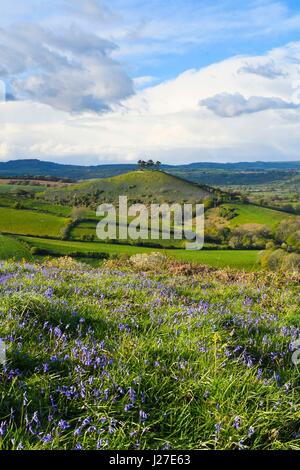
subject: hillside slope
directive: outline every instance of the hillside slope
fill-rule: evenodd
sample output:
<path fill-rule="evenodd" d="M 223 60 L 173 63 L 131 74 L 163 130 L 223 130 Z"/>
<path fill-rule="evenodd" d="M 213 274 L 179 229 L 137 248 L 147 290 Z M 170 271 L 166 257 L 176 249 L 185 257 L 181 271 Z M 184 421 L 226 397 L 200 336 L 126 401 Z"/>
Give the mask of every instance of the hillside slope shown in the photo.
<path fill-rule="evenodd" d="M 48 189 L 43 196 L 46 200 L 64 203 L 89 204 L 104 202 L 110 202 L 114 203 L 118 201 L 119 196 L 127 196 L 130 202 L 156 203 L 165 202 L 201 202 L 207 199 L 212 198 L 216 195 L 215 190 L 207 186 L 194 184 L 180 178 L 158 171 L 136 171 L 109 178 L 92 180 L 67 187 L 59 189 Z"/>

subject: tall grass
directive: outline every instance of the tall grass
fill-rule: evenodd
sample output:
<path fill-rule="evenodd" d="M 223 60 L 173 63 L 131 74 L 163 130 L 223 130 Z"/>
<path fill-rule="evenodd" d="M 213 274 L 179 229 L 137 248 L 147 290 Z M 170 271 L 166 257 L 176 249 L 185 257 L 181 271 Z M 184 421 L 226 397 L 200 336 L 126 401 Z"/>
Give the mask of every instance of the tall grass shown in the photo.
<path fill-rule="evenodd" d="M 0 274 L 0 306 L 1 318 L 0 335 L 7 343 L 7 365 L 0 369 L 0 449 L 295 449 L 299 449 L 299 369 L 291 362 L 292 342 L 300 336 L 299 307 L 299 290 L 294 281 L 267 274 L 232 274 L 224 271 L 188 276 L 165 272 L 146 274 L 115 266 L 92 269 L 69 260 L 48 262 L 43 265 L 2 263 Z"/>

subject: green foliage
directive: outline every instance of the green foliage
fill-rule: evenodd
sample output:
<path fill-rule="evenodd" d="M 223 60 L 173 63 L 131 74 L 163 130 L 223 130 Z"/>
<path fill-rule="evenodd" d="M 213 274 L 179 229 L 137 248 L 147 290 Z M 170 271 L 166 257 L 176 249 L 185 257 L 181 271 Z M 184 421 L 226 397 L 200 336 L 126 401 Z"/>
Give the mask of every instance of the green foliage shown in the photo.
<path fill-rule="evenodd" d="M 230 236 L 229 242 L 229 246 L 232 248 L 238 249 L 242 248 L 246 249 L 250 249 L 254 248 L 259 249 L 264 249 L 268 240 L 270 239 L 272 235 L 270 230 L 267 226 L 259 225 L 245 225 L 233 229 Z"/>
<path fill-rule="evenodd" d="M 282 221 L 276 230 L 275 235 L 276 240 L 280 243 L 284 243 L 287 249 L 294 251 L 300 250 L 300 217 L 296 218 L 288 219 Z"/>
<path fill-rule="evenodd" d="M 220 217 L 222 217 L 228 220 L 234 219 L 238 215 L 238 211 L 237 208 L 233 207 L 220 206 L 219 213 Z"/>

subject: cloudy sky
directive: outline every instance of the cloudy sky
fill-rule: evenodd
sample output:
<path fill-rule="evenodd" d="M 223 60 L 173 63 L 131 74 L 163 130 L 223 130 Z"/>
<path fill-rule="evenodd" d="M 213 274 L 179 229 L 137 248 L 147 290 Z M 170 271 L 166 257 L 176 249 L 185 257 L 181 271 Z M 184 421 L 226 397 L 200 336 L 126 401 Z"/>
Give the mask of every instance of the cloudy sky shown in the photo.
<path fill-rule="evenodd" d="M 130 162 L 147 156 L 169 163 L 203 161 L 300 160 L 300 0 L 214 0 L 51 0 L 0 0 L 0 161 L 21 158 L 37 158 L 59 162 L 87 164 Z"/>

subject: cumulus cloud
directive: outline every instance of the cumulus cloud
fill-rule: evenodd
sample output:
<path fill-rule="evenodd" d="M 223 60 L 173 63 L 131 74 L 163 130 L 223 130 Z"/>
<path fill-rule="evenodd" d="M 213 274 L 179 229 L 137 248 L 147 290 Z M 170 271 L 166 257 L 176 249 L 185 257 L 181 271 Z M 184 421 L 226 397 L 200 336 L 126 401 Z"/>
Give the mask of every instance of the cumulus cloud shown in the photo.
<path fill-rule="evenodd" d="M 298 105 L 285 101 L 280 98 L 270 98 L 258 96 L 252 96 L 247 99 L 239 93 L 232 94 L 226 93 L 221 93 L 200 101 L 200 105 L 204 106 L 217 115 L 221 117 L 225 117 L 229 118 L 239 116 L 243 114 L 250 114 L 268 110 L 289 109 L 294 109 L 298 108 Z"/>
<path fill-rule="evenodd" d="M 300 43 L 293 43 L 256 57 L 234 57 L 197 70 L 189 70 L 168 81 L 142 89 L 105 113 L 88 113 L 72 115 L 39 103 L 17 101 L 1 103 L 0 122 L 0 159 L 21 157 L 27 157 L 86 164 L 105 162 L 136 161 L 146 154 L 161 161 L 173 163 L 206 160 L 217 161 L 299 159 L 300 133 L 300 110 L 296 92 L 300 90 Z M 285 75 L 268 81 L 264 76 L 239 73 L 241 68 L 250 64 L 254 66 L 272 61 Z M 204 105 L 199 107 L 199 103 L 219 96 L 223 98 L 213 104 L 220 113 L 210 112 Z M 224 119 L 224 115 L 235 115 L 234 119 Z"/>
<path fill-rule="evenodd" d="M 257 75 L 269 79 L 283 78 L 285 77 L 285 73 L 277 67 L 275 65 L 273 62 L 268 62 L 259 64 L 253 65 L 249 64 L 240 68 L 239 73 L 245 73 Z"/>
<path fill-rule="evenodd" d="M 121 65 L 110 57 L 116 47 L 113 43 L 101 38 L 95 34 L 82 31 L 77 25 L 64 30 L 54 31 L 35 24 L 20 24 L 12 29 L 0 29 L 0 78 L 6 82 L 10 94 L 16 99 L 37 101 L 68 112 L 99 111 L 107 110 L 111 106 L 128 96 L 133 92 L 132 80 L 128 77 Z"/>

